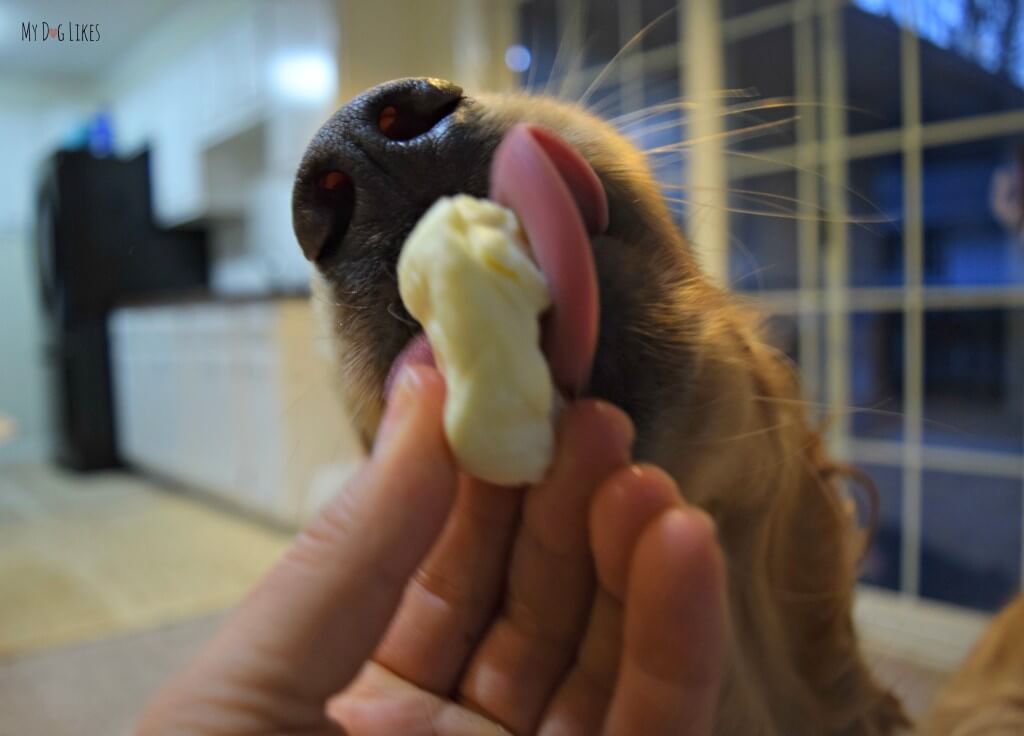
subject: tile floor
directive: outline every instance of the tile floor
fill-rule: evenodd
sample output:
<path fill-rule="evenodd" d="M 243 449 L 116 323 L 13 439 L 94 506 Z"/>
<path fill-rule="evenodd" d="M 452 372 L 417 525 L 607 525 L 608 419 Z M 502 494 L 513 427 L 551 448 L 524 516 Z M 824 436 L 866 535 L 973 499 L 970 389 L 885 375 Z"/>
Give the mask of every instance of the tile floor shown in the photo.
<path fill-rule="evenodd" d="M 211 633 L 222 612 L 236 602 L 283 550 L 290 536 L 158 484 L 122 472 L 76 476 L 47 466 L 0 467 L 0 736 L 116 735 L 129 733 L 136 714 L 151 692 Z"/>
<path fill-rule="evenodd" d="M 22 653 L 203 616 L 232 605 L 283 550 L 288 536 L 127 473 L 102 473 L 80 476 L 43 466 L 0 469 L 0 656 Z"/>

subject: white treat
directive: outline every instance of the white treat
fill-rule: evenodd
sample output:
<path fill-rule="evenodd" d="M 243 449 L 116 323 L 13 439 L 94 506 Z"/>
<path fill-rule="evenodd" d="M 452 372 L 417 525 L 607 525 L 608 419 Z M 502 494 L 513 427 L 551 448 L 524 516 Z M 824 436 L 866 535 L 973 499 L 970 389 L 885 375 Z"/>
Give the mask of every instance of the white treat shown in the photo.
<path fill-rule="evenodd" d="M 463 471 L 495 484 L 514 485 L 541 480 L 552 459 L 554 444 L 553 415 L 557 395 L 546 360 L 540 348 L 539 316 L 551 304 L 544 276 L 531 259 L 517 219 L 511 211 L 492 202 L 463 195 L 439 199 L 421 219 L 405 242 L 398 264 L 399 289 L 406 308 L 423 326 L 447 386 L 444 422 L 448 441 Z"/>

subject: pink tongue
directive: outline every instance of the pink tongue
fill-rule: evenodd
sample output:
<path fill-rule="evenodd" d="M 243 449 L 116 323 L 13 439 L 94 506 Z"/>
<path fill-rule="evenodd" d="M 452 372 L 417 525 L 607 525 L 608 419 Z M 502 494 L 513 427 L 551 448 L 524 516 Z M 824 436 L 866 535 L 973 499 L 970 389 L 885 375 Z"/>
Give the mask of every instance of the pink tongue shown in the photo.
<path fill-rule="evenodd" d="M 599 179 L 583 157 L 555 134 L 537 126 L 518 124 L 509 131 L 496 151 L 491 170 L 490 198 L 514 211 L 522 224 L 537 263 L 548 281 L 553 306 L 545 325 L 542 347 L 548 359 L 556 385 L 572 395 L 578 394 L 587 384 L 597 343 L 599 307 L 597 278 L 588 234 L 599 234 L 608 227 L 607 199 Z"/>

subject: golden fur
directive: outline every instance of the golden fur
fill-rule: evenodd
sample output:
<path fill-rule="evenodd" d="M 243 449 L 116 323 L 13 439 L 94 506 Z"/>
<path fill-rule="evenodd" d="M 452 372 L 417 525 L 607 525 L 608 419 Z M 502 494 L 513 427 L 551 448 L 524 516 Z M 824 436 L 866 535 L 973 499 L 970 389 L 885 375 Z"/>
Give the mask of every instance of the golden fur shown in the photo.
<path fill-rule="evenodd" d="M 937 697 L 933 709 L 922 722 L 921 736 L 1009 736 L 1024 733 L 1024 595 L 1020 595 L 995 618 L 958 673 L 948 681 Z"/>
<path fill-rule="evenodd" d="M 700 338 L 699 395 L 714 397 L 673 424 L 662 441 L 661 462 L 676 479 L 689 499 L 708 510 L 716 521 L 729 566 L 733 645 L 732 665 L 721 707 L 717 734 L 889 734 L 908 724 L 897 700 L 874 681 L 862 658 L 851 620 L 852 596 L 864 539 L 842 494 L 840 478 L 846 471 L 827 458 L 819 432 L 808 423 L 795 374 L 788 362 L 762 341 L 751 314 L 732 303 L 732 297 L 709 288 L 707 302 L 717 314 Z"/>

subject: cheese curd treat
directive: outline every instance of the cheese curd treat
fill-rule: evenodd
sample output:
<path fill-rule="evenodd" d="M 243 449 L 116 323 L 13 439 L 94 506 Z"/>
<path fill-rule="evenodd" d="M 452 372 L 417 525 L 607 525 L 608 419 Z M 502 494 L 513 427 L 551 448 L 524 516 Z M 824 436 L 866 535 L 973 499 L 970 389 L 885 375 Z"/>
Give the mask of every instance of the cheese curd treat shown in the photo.
<path fill-rule="evenodd" d="M 552 459 L 554 448 L 554 418 L 556 401 L 560 402 L 541 346 L 539 317 L 552 304 L 544 276 L 532 260 L 517 219 L 511 211 L 492 202 L 465 195 L 439 199 L 420 220 L 404 244 L 398 266 L 399 289 L 406 308 L 422 324 L 437 366 L 446 379 L 447 391 L 444 420 L 448 441 L 463 471 L 494 484 L 515 485 L 540 481 Z"/>

